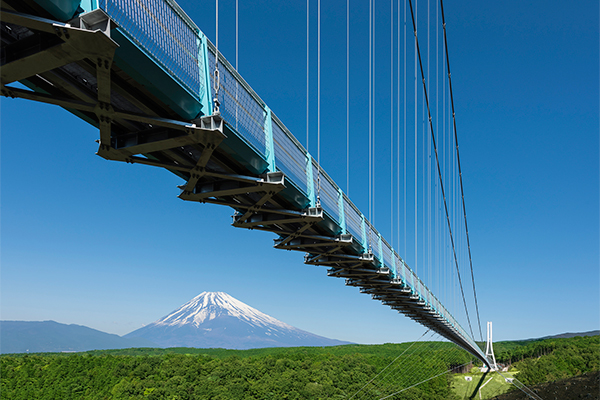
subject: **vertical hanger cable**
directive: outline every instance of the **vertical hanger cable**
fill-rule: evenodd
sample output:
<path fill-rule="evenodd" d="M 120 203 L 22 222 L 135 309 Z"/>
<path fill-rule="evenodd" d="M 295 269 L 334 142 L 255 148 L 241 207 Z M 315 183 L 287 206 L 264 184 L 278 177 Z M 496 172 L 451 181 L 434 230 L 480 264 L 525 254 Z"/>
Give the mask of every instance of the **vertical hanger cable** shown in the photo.
<path fill-rule="evenodd" d="M 216 30 L 215 53 L 215 60 L 214 83 L 214 88 L 213 111 L 214 114 L 219 114 L 220 112 L 219 108 L 220 102 L 219 104 L 218 96 L 220 85 L 219 62 L 219 9 L 219 2 L 220 1 L 216 0 Z"/>
<path fill-rule="evenodd" d="M 310 24 L 309 13 L 310 8 L 309 6 L 310 0 L 307 0 L 306 3 L 306 149 L 309 153 L 309 49 L 310 45 L 309 28 Z M 312 165 L 308 165 L 307 168 L 312 168 Z"/>
<path fill-rule="evenodd" d="M 368 131 L 369 139 L 368 171 L 369 175 L 369 195 L 368 199 L 369 205 L 368 210 L 369 216 L 369 220 L 372 221 L 372 149 L 372 76 L 373 72 L 372 70 L 373 62 L 372 64 L 373 53 L 372 49 L 373 45 L 372 25 L 373 19 L 373 0 L 369 0 L 369 5 L 369 114 L 368 118 L 369 120 L 369 127 Z M 371 249 L 371 230 L 369 226 L 369 252 Z"/>
<path fill-rule="evenodd" d="M 346 192 L 349 197 L 350 193 L 350 173 L 349 169 L 350 163 L 350 139 L 349 114 L 349 76 L 350 54 L 350 42 L 349 38 L 350 34 L 349 26 L 350 20 L 350 0 L 347 0 L 346 5 Z"/>
<path fill-rule="evenodd" d="M 317 88 L 318 95 L 317 100 L 317 160 L 318 167 L 317 172 L 317 205 L 320 206 L 320 185 L 321 165 L 320 161 L 321 145 L 321 133 L 321 87 L 321 0 L 318 0 L 318 42 L 317 67 L 318 71 Z"/>
<path fill-rule="evenodd" d="M 239 6 L 238 1 L 240 0 L 236 0 L 236 71 L 238 71 L 239 52 L 239 48 L 238 44 L 239 40 Z"/>
<path fill-rule="evenodd" d="M 417 146 L 418 142 L 418 106 L 417 83 L 417 49 L 415 45 L 414 54 L 414 131 L 414 193 L 414 243 L 415 265 L 415 272 L 418 276 L 418 180 L 418 170 L 417 166 L 418 152 Z M 418 13 L 418 3 L 416 6 L 416 10 Z M 416 26 L 414 31 L 417 31 Z"/>
<path fill-rule="evenodd" d="M 394 189 L 394 121 L 394 75 L 394 18 L 394 0 L 390 0 L 390 218 L 391 244 L 394 245 Z"/>
<path fill-rule="evenodd" d="M 406 26 L 406 0 L 403 1 L 404 8 L 403 12 L 404 16 L 403 21 L 404 25 L 403 40 L 403 53 L 404 57 L 403 70 L 403 117 L 404 155 L 404 178 L 403 176 L 404 202 L 403 212 L 404 220 L 404 255 L 407 251 L 407 160 L 407 124 L 406 120 L 407 110 L 407 59 Z"/>

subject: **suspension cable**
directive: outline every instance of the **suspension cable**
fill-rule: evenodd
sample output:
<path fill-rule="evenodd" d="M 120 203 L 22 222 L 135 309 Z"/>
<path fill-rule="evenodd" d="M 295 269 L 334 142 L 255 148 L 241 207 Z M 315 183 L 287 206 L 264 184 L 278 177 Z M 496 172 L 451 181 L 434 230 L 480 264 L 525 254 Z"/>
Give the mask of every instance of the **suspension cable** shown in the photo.
<path fill-rule="evenodd" d="M 407 108 L 407 61 L 406 46 L 407 48 L 406 39 L 406 0 L 402 1 L 404 6 L 403 25 L 404 30 L 403 41 L 403 96 L 403 143 L 404 147 L 403 160 L 404 173 L 403 178 L 403 199 L 404 235 L 404 255 L 407 251 L 407 174 L 407 164 L 406 160 L 407 156 L 407 124 L 406 120 Z"/>
<path fill-rule="evenodd" d="M 513 385 L 527 395 L 527 396 L 536 400 L 543 400 L 542 398 L 537 395 L 537 394 L 524 384 L 517 379 L 517 378 L 513 376 L 513 380 L 512 381 Z M 507 381 L 507 377 L 503 375 L 500 371 L 495 371 L 500 375 Z"/>
<path fill-rule="evenodd" d="M 376 167 L 377 165 L 375 157 L 376 151 L 376 126 L 375 119 L 376 97 L 376 80 L 377 76 L 376 71 L 376 56 L 377 52 L 376 39 L 376 0 L 373 0 L 372 27 L 372 50 L 373 54 L 372 61 L 373 65 L 371 78 L 372 78 L 372 114 L 371 125 L 372 123 L 372 158 L 371 156 L 372 164 L 372 211 L 371 222 L 374 228 L 377 209 L 375 205 L 376 187 L 377 180 L 375 179 L 376 173 Z"/>
<path fill-rule="evenodd" d="M 350 143 L 349 110 L 349 79 L 350 51 L 350 31 L 349 27 L 350 21 L 350 0 L 347 0 L 346 5 L 346 194 L 350 197 L 350 174 L 349 170 L 350 166 Z"/>
<path fill-rule="evenodd" d="M 306 3 L 306 147 L 307 153 L 309 150 L 309 45 L 310 41 L 309 30 L 310 23 L 309 14 L 309 6 L 310 0 L 307 0 Z M 307 168 L 312 168 L 312 164 L 307 166 Z"/>
<path fill-rule="evenodd" d="M 236 14 L 235 19 L 236 31 L 235 35 L 236 35 L 235 41 L 236 53 L 235 68 L 236 72 L 239 72 L 239 65 L 238 67 L 239 59 L 239 7 L 238 0 L 236 0 L 236 5 L 235 12 Z M 240 129 L 239 128 L 238 124 L 239 118 L 238 114 L 239 112 L 239 82 L 236 78 L 236 108 L 235 106 L 236 112 L 235 120 L 236 122 L 236 130 Z"/>
<path fill-rule="evenodd" d="M 414 54 L 414 126 L 414 184 L 414 220 L 415 224 L 414 229 L 414 242 L 415 264 L 415 273 L 418 277 L 418 139 L 418 103 L 417 80 L 417 49 L 415 45 Z M 411 7 L 411 13 L 412 11 L 412 5 Z"/>
<path fill-rule="evenodd" d="M 400 157 L 400 53 L 400 0 L 397 0 L 397 23 L 396 27 L 397 31 L 396 51 L 397 57 L 397 68 L 396 72 L 397 86 L 396 98 L 397 112 L 396 116 L 397 120 L 397 156 Z M 397 195 L 396 193 L 397 201 L 397 247 L 399 253 L 400 251 L 400 240 L 401 236 L 400 231 L 400 169 L 400 162 L 398 158 L 397 163 Z"/>
<path fill-rule="evenodd" d="M 441 246 L 440 248 L 441 240 L 441 230 L 439 224 L 439 218 L 440 214 L 438 205 L 439 203 L 439 186 L 435 185 L 435 220 L 434 233 L 436 237 L 435 242 L 436 265 L 441 265 Z M 436 7 L 436 67 L 436 130 L 440 136 L 444 136 L 439 134 L 439 79 L 439 32 L 439 7 Z M 441 290 L 442 283 L 441 274 L 441 268 L 437 268 L 436 275 L 437 285 L 435 292 L 439 294 Z"/>
<path fill-rule="evenodd" d="M 431 380 L 435 378 L 446 374 L 452 371 L 452 369 L 448 369 L 448 370 L 434 376 L 412 385 L 408 387 L 384 397 L 382 397 L 378 400 L 382 400 L 387 399 L 412 388 L 422 384 Z M 470 361 L 468 362 L 463 364 L 458 367 L 458 368 L 462 367 L 471 363 Z"/>
<path fill-rule="evenodd" d="M 368 171 L 369 177 L 369 194 L 368 199 L 369 207 L 368 205 L 369 220 L 372 221 L 372 188 L 373 190 L 372 181 L 372 110 L 372 102 L 373 98 L 372 93 L 372 78 L 373 72 L 372 70 L 373 64 L 372 60 L 373 56 L 373 4 L 373 0 L 369 0 L 369 5 L 369 117 L 368 115 L 369 123 L 369 127 L 368 131 L 369 139 Z M 371 251 L 372 240 L 371 235 L 372 229 L 369 227 L 369 236 L 368 241 L 369 251 Z"/>
<path fill-rule="evenodd" d="M 393 0 L 390 0 L 390 76 L 390 204 L 391 246 L 394 246 L 394 178 L 394 105 L 394 86 L 393 84 L 394 64 L 394 5 Z"/>
<path fill-rule="evenodd" d="M 384 368 L 368 382 L 362 387 L 353 395 L 349 398 L 349 400 L 353 398 L 359 393 L 362 391 L 380 375 L 385 371 L 393 364 L 411 348 L 419 341 L 429 332 L 431 331 L 428 328 L 425 332 L 399 355 Z"/>
<path fill-rule="evenodd" d="M 216 0 L 216 30 L 215 53 L 215 62 L 214 81 L 214 85 L 213 114 L 219 114 L 220 112 L 219 108 L 220 102 L 219 104 L 218 96 L 220 85 L 219 62 L 219 52 L 218 48 L 219 42 L 219 2 L 220 1 Z"/>
<path fill-rule="evenodd" d="M 320 207 L 320 188 L 321 190 L 320 181 L 321 169 L 320 156 L 321 150 L 320 152 L 321 142 L 320 138 L 321 126 L 321 0 L 318 0 L 318 46 L 317 59 L 318 57 L 317 66 L 318 73 L 317 82 L 317 90 L 318 94 L 317 101 L 317 160 L 318 167 L 317 172 L 317 206 Z"/>
<path fill-rule="evenodd" d="M 423 172 L 427 172 L 427 244 L 427 281 L 433 286 L 431 276 L 431 160 L 431 143 L 427 140 L 427 169 L 423 169 Z M 431 29 L 430 28 L 430 18 L 431 14 L 430 10 L 431 4 L 430 0 L 427 0 L 427 81 L 430 82 L 429 77 L 429 67 L 431 64 L 429 61 L 429 49 L 431 48 L 429 41 Z M 425 193 L 422 194 L 425 201 Z M 423 207 L 423 211 L 425 211 L 425 207 Z M 424 134 L 423 138 L 425 138 Z"/>
<path fill-rule="evenodd" d="M 460 187 L 462 200 L 462 204 L 468 252 L 473 289 L 481 341 L 483 341 L 478 305 L 475 286 L 473 269 L 470 245 L 464 196 L 463 183 L 462 176 L 459 153 L 459 149 L 457 135 L 455 112 L 453 97 L 451 77 L 448 50 L 446 27 L 443 5 L 443 0 L 440 0 L 441 12 L 442 18 L 445 50 L 449 84 L 450 97 L 451 101 L 453 125 L 454 136 L 455 138 L 457 162 L 460 182 Z"/>
<path fill-rule="evenodd" d="M 415 360 L 415 356 L 421 352 L 426 351 L 430 341 L 434 338 L 436 332 L 430 331 L 429 338 L 423 338 L 413 350 L 402 359 L 398 356 L 386 369 L 378 374 L 378 379 L 370 382 L 371 387 L 364 391 L 360 398 L 368 397 L 368 393 L 375 395 L 381 395 L 411 382 L 420 375 L 420 370 L 426 363 Z M 433 367 L 435 362 L 438 361 L 437 353 L 427 360 L 432 363 L 427 367 Z M 410 349 L 406 349 L 403 353 L 404 354 Z M 412 362 L 414 360 L 417 362 Z"/>
<path fill-rule="evenodd" d="M 435 337 L 435 332 L 428 330 L 418 339 L 380 371 L 349 398 L 378 398 L 383 399 L 392 397 L 402 392 L 407 391 L 421 384 L 471 363 L 470 361 L 458 366 L 452 366 L 452 359 L 461 351 L 456 345 L 449 349 L 439 346 L 438 342 L 430 342 L 434 340 L 432 333 Z M 418 356 L 419 352 L 425 352 L 429 354 L 427 360 L 414 359 Z M 429 338 L 424 337 L 430 332 Z"/>
<path fill-rule="evenodd" d="M 424 92 L 424 96 L 427 107 L 430 131 L 435 153 L 441 191 L 444 199 L 444 204 L 446 212 L 447 223 L 453 251 L 455 264 L 460 285 L 462 297 L 466 313 L 467 319 L 471 333 L 471 337 L 474 337 L 463 288 L 460 273 L 452 231 L 448 211 L 443 183 L 437 148 L 433 127 L 426 84 L 420 51 L 417 34 L 414 12 L 413 11 L 412 0 L 409 0 L 409 2 L 414 31 L 415 43 L 417 51 L 421 74 Z"/>
<path fill-rule="evenodd" d="M 423 375 L 423 371 L 427 375 L 434 374 L 440 370 L 445 373 L 453 370 L 453 368 L 449 368 L 450 360 L 454 354 L 447 350 L 442 352 L 438 350 L 432 349 L 430 343 L 424 350 L 428 350 L 430 354 L 427 359 L 415 362 L 406 366 L 401 363 L 387 373 L 382 379 L 383 383 L 379 385 L 373 384 L 381 397 L 382 398 L 388 398 L 400 392 L 406 391 L 443 374 L 439 374 L 423 379 L 415 384 L 409 384 L 414 379 L 420 379 Z M 393 381 L 390 375 L 398 373 L 404 376 L 404 382 L 399 385 L 396 382 L 400 380 Z M 387 391 L 394 386 L 400 386 L 400 388 L 396 388 L 395 392 L 391 394 Z M 405 362 L 408 361 L 409 357 L 416 354 L 416 350 L 411 354 L 407 355 Z M 422 342 L 422 346 L 428 343 Z M 384 392 L 389 394 L 384 396 Z"/>
<path fill-rule="evenodd" d="M 238 53 L 239 48 L 238 44 L 240 35 L 239 34 L 239 7 L 238 0 L 235 0 L 235 68 L 236 72 L 238 69 L 239 51 Z"/>

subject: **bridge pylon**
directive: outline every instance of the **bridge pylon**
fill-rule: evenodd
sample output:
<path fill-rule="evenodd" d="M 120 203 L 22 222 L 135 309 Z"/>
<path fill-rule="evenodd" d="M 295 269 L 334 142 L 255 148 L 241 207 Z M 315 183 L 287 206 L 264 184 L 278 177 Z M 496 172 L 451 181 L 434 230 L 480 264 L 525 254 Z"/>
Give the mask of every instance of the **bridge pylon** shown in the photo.
<path fill-rule="evenodd" d="M 494 371 L 498 369 L 493 349 L 492 338 L 492 322 L 488 320 L 487 325 L 487 341 L 485 355 L 488 359 L 490 363 L 491 369 L 492 370 Z"/>

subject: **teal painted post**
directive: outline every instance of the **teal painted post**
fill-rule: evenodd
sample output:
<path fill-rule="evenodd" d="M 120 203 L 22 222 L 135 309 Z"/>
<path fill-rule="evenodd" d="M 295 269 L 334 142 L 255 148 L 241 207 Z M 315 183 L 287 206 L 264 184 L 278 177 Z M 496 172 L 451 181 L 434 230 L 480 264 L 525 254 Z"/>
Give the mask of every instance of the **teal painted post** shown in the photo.
<path fill-rule="evenodd" d="M 306 155 L 306 160 L 307 164 L 306 168 L 307 174 L 307 194 L 309 202 L 309 207 L 315 207 L 316 202 L 314 185 L 312 157 L 308 152 Z"/>
<path fill-rule="evenodd" d="M 95 0 L 82 0 L 79 6 L 85 11 L 83 12 L 89 12 L 97 8 L 97 5 Z"/>
<path fill-rule="evenodd" d="M 275 172 L 276 170 L 275 160 L 274 145 L 272 127 L 272 122 L 271 111 L 268 106 L 264 105 L 264 114 L 265 122 L 264 120 L 265 143 L 265 158 L 268 164 L 268 172 Z"/>
<path fill-rule="evenodd" d="M 212 104 L 212 91 L 211 86 L 208 56 L 207 38 L 202 32 L 198 32 L 198 37 L 197 39 L 199 47 L 198 61 L 200 77 L 203 77 L 204 84 L 204 88 L 200 87 L 200 98 L 204 115 L 213 115 Z"/>
<path fill-rule="evenodd" d="M 339 222 L 339 224 L 341 228 L 341 234 L 345 234 L 347 232 L 345 219 L 344 204 L 344 197 L 341 188 L 338 188 L 338 193 L 339 195 L 338 200 Z"/>
<path fill-rule="evenodd" d="M 382 266 L 385 266 L 385 264 L 382 247 L 382 241 L 381 234 L 378 234 L 378 240 L 379 256 Z"/>
<path fill-rule="evenodd" d="M 408 283 L 408 281 L 406 279 L 406 266 L 404 260 L 400 258 L 400 262 L 402 271 L 401 270 L 402 279 L 405 285 L 409 286 Z"/>
<path fill-rule="evenodd" d="M 391 251 L 392 267 L 392 277 L 395 278 L 396 278 L 397 274 L 396 259 L 396 255 L 394 250 L 392 247 Z"/>
<path fill-rule="evenodd" d="M 361 220 L 362 236 L 362 240 L 363 252 L 366 252 L 368 248 L 368 240 L 366 232 L 366 225 L 365 218 L 363 214 L 361 214 Z"/>

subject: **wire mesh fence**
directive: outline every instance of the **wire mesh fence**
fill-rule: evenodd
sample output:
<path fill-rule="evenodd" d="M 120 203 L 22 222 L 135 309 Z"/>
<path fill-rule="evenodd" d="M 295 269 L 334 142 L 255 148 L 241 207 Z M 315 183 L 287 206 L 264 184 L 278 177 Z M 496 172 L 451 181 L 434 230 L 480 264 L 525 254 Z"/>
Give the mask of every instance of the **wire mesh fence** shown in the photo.
<path fill-rule="evenodd" d="M 307 157 L 305 152 L 301 146 L 294 140 L 292 140 L 292 135 L 278 119 L 273 118 L 272 126 L 276 164 L 279 169 L 300 188 L 303 194 L 307 196 Z"/>
<path fill-rule="evenodd" d="M 219 54 L 219 64 L 218 64 L 220 79 L 218 85 L 219 88 L 217 96 L 220 103 L 220 112 L 223 117 L 231 126 L 235 128 L 239 135 L 249 142 L 261 155 L 265 156 L 266 152 L 266 137 L 265 126 L 267 114 L 266 110 L 263 104 L 259 102 L 255 96 L 235 76 L 234 70 Z M 214 72 L 216 67 L 216 49 L 211 45 L 208 49 L 209 71 Z M 215 87 L 215 74 L 211 73 L 210 77 L 211 83 L 211 87 Z"/>
<path fill-rule="evenodd" d="M 200 48 L 199 30 L 182 18 L 171 2 L 160 0 L 100 0 L 99 5 L 120 27 L 124 33 L 140 47 L 152 59 L 185 87 L 188 91 L 199 99 L 206 89 L 205 75 L 200 72 L 204 71 L 203 58 L 199 56 Z"/>

